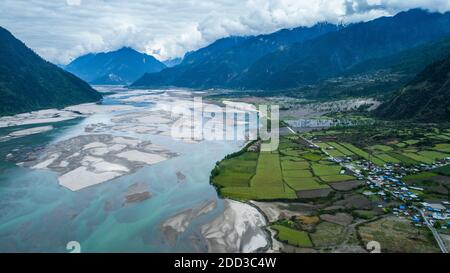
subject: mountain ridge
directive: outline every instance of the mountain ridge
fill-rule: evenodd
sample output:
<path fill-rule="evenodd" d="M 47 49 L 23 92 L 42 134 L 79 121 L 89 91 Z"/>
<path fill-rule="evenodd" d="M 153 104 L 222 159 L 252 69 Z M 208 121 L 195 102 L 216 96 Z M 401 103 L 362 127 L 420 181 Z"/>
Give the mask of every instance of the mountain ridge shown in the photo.
<path fill-rule="evenodd" d="M 173 85 L 183 87 L 211 87 L 224 86 L 244 72 L 254 61 L 268 53 L 272 52 L 293 42 L 311 39 L 328 32 L 338 30 L 341 26 L 325 23 L 319 23 L 312 27 L 302 27 L 290 29 L 285 29 L 269 34 L 254 36 L 233 36 L 219 39 L 213 43 L 196 51 L 187 53 L 181 63 L 174 67 L 166 69 L 158 73 L 146 74 L 143 77 L 131 85 L 135 87 L 140 86 L 161 86 L 169 86 Z"/>
<path fill-rule="evenodd" d="M 92 88 L 86 83 L 72 74 L 43 59 L 21 41 L 14 37 L 12 33 L 0 26 L 0 115 L 7 115 L 49 108 L 60 108 L 71 105 L 89 102 L 95 102 L 102 98 L 101 94 Z"/>
<path fill-rule="evenodd" d="M 158 72 L 167 67 L 155 58 L 153 56 L 141 53 L 129 47 L 123 47 L 114 51 L 88 54 L 78 57 L 65 67 L 66 70 L 78 76 L 89 83 L 96 84 L 127 84 L 131 83 L 143 75 L 147 72 Z"/>
<path fill-rule="evenodd" d="M 418 9 L 414 9 L 389 17 L 383 17 L 367 22 L 353 24 L 339 28 L 334 31 L 325 31 L 308 39 L 304 39 L 262 54 L 253 59 L 248 59 L 244 65 L 237 68 L 233 67 L 234 63 L 223 57 L 229 55 L 229 48 L 237 48 L 250 41 L 247 37 L 235 37 L 235 45 L 224 50 L 211 53 L 206 62 L 201 58 L 196 59 L 191 56 L 198 55 L 207 48 L 188 54 L 181 64 L 170 69 L 166 69 L 158 73 L 146 74 L 130 86 L 135 87 L 152 87 L 156 88 L 170 86 L 193 88 L 229 88 L 247 90 L 289 90 L 316 83 L 331 78 L 340 76 L 362 62 L 372 59 L 385 57 L 438 40 L 450 35 L 450 13 L 434 13 Z M 243 59 L 238 50 L 234 50 L 234 56 L 238 56 Z M 214 63 L 214 58 L 220 60 Z"/>
<path fill-rule="evenodd" d="M 382 118 L 393 120 L 409 120 L 423 122 L 448 122 L 450 119 L 450 55 L 444 59 L 436 62 L 428 66 L 420 73 L 407 85 L 396 94 L 388 101 L 379 107 L 376 111 L 376 115 Z"/>

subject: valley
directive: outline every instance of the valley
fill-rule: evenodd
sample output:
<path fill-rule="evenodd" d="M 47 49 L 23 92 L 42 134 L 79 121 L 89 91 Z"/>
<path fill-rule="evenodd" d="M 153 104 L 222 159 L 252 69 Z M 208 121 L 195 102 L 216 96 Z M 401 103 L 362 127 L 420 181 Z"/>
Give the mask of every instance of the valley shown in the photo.
<path fill-rule="evenodd" d="M 432 228 L 437 226 L 437 235 L 448 241 L 447 222 L 450 177 L 447 170 L 450 163 L 448 126 L 414 125 L 374 121 L 370 125 L 334 126 L 316 129 L 294 128 L 299 134 L 289 127 L 281 138 L 279 149 L 269 155 L 265 152 L 258 152 L 257 142 L 218 164 L 212 173 L 211 183 L 216 186 L 221 196 L 252 203 L 266 215 L 274 239 L 280 242 L 273 251 L 292 252 L 367 252 L 366 244 L 373 240 L 381 243 L 381 252 L 446 252 L 449 246 L 438 246 L 425 221 L 430 221 Z M 266 160 L 271 160 L 270 165 L 265 164 Z"/>
<path fill-rule="evenodd" d="M 433 3 L 375 4 L 358 1 L 317 1 L 311 0 L 307 5 L 273 1 L 254 10 L 255 3 L 246 0 L 245 9 L 226 0 L 221 9 L 210 11 L 216 3 L 201 4 L 179 3 L 183 9 L 164 3 L 121 4 L 117 1 L 63 1 L 57 4 L 29 3 L 40 12 L 26 12 L 5 8 L 15 15 L 0 17 L 0 253 L 63 253 L 67 252 L 112 253 L 449 253 L 450 242 L 450 8 Z M 30 21 L 34 13 L 42 14 L 38 24 Z M 0 7 L 14 6 L 22 1 L 8 1 Z M 64 20 L 53 18 L 61 12 Z"/>

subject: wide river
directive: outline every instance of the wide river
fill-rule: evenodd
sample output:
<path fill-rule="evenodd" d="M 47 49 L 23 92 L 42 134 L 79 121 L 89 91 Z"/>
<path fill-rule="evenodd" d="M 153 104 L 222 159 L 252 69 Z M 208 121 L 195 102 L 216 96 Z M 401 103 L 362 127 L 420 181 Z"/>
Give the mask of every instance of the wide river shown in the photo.
<path fill-rule="evenodd" d="M 115 88 L 115 94 L 106 95 L 102 105 L 85 105 L 70 108 L 69 117 L 64 118 L 68 111 L 51 116 L 49 120 L 43 120 L 39 115 L 17 120 L 12 118 L 12 123 L 0 129 L 0 173 L 0 252 L 68 252 L 65 245 L 72 240 L 80 243 L 82 252 L 190 252 L 209 251 L 200 228 L 224 213 L 224 200 L 218 198 L 215 188 L 209 184 L 210 173 L 216 163 L 227 155 L 238 150 L 244 145 L 244 141 L 207 140 L 199 141 L 181 141 L 170 136 L 170 113 L 174 108 L 192 110 L 189 103 L 193 94 L 182 90 L 153 91 L 149 90 L 130 90 Z M 139 168 L 123 165 L 119 176 L 95 185 L 83 187 L 73 177 L 65 182 L 68 186 L 61 185 L 61 175 L 87 163 L 74 155 L 68 157 L 69 149 L 84 151 L 82 147 L 65 147 L 57 144 L 83 135 L 93 136 L 100 135 L 136 139 L 164 150 L 165 160 L 152 164 L 140 164 Z M 172 217 L 200 208 L 206 204 L 212 205 L 193 216 L 185 217 L 182 229 L 174 238 L 163 227 L 165 222 Z M 97 146 L 105 150 L 95 150 L 95 157 L 110 162 L 133 162 L 132 155 L 124 161 L 108 154 L 110 144 L 103 144 L 97 138 L 89 144 L 89 139 L 79 145 Z M 132 194 L 127 195 L 134 187 L 143 188 L 150 196 L 136 194 L 137 200 L 133 200 Z M 38 126 L 45 127 L 40 133 L 11 133 Z M 60 156 L 58 164 L 47 161 L 50 151 Z M 36 158 L 25 160 L 27 152 Z M 61 121 L 54 122 L 50 119 L 63 117 Z M 127 145 L 115 144 L 120 150 Z M 81 187 L 75 190 L 67 187 Z M 101 91 L 109 91 L 104 86 Z M 33 163 L 20 163 L 27 160 Z"/>

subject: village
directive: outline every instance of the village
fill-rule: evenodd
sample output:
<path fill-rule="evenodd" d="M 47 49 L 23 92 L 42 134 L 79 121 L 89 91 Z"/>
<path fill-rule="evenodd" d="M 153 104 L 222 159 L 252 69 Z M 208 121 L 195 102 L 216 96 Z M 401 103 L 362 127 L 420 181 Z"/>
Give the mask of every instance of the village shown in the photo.
<path fill-rule="evenodd" d="M 321 149 L 324 153 L 328 155 L 330 160 L 340 164 L 345 169 L 341 172 L 355 176 L 359 180 L 366 180 L 366 185 L 368 189 L 362 193 L 368 197 L 376 195 L 382 200 L 378 202 L 378 208 L 382 209 L 387 212 L 392 212 L 393 215 L 404 218 L 409 218 L 414 226 L 419 228 L 425 226 L 429 228 L 443 253 L 447 253 L 448 251 L 437 229 L 445 230 L 450 229 L 450 202 L 446 200 L 430 203 L 426 202 L 420 198 L 420 192 L 424 192 L 424 188 L 409 185 L 401 181 L 404 177 L 430 171 L 450 165 L 450 157 L 438 160 L 432 164 L 422 164 L 415 166 L 406 166 L 402 164 L 394 164 L 388 163 L 381 167 L 368 160 L 363 159 L 353 162 L 351 157 L 333 157 L 324 149 L 318 146 L 314 142 L 304 139 L 309 143 L 311 148 Z M 386 204 L 392 204 L 392 202 L 399 202 L 398 206 L 389 209 Z"/>

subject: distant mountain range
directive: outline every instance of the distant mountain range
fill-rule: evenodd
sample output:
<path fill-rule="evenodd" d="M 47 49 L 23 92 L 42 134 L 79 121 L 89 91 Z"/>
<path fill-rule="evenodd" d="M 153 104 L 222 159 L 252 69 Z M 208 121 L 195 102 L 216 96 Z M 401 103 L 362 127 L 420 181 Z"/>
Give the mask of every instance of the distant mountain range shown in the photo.
<path fill-rule="evenodd" d="M 428 58 L 425 53 L 420 61 L 414 54 L 413 49 L 420 51 L 420 47 L 450 37 L 450 13 L 431 13 L 418 9 L 402 12 L 392 17 L 382 17 L 369 22 L 353 24 L 346 27 L 324 24 L 319 24 L 310 28 L 298 28 L 291 30 L 283 30 L 272 34 L 253 37 L 232 37 L 219 40 L 207 47 L 186 55 L 182 63 L 174 67 L 165 69 L 158 73 L 146 74 L 131 86 L 159 87 L 172 86 L 198 88 L 232 88 L 248 90 L 301 90 L 301 88 L 337 77 L 348 77 L 377 70 L 401 68 L 413 76 L 425 65 L 435 61 L 446 49 L 440 52 L 430 53 Z M 408 57 L 413 67 L 408 67 L 408 61 L 402 64 Z"/>
<path fill-rule="evenodd" d="M 262 57 L 268 54 L 276 51 L 283 50 L 293 43 L 298 42 L 302 42 L 313 39 L 327 33 L 337 31 L 343 27 L 324 23 L 309 28 L 301 27 L 288 30 L 287 29 L 266 35 L 243 37 L 230 37 L 221 39 L 206 47 L 196 51 L 188 53 L 180 64 L 174 67 L 165 69 L 159 73 L 147 74 L 132 85 L 135 86 L 150 86 L 154 87 L 169 86 L 203 88 L 233 86 L 243 74 L 245 74 L 252 64 Z"/>
<path fill-rule="evenodd" d="M 146 73 L 153 73 L 158 72 L 167 67 L 152 56 L 139 52 L 127 46 L 116 51 L 93 54 L 89 54 L 79 57 L 66 66 L 65 69 L 86 81 L 92 84 L 129 84 L 138 79 Z"/>
<path fill-rule="evenodd" d="M 181 63 L 183 59 L 184 58 L 171 58 L 173 59 L 169 59 L 165 61 L 163 61 L 163 64 L 167 67 L 172 67 L 177 65 Z"/>
<path fill-rule="evenodd" d="M 70 105 L 88 102 L 95 102 L 102 98 L 101 94 L 94 90 L 86 83 L 77 77 L 46 61 L 36 54 L 23 43 L 17 39 L 6 29 L 0 27 L 0 115 L 13 114 L 47 108 L 59 108 Z"/>
<path fill-rule="evenodd" d="M 390 100 L 377 109 L 377 113 L 380 117 L 394 120 L 401 119 L 426 122 L 450 122 L 450 54 L 447 58 L 430 65 L 405 87 Z"/>

